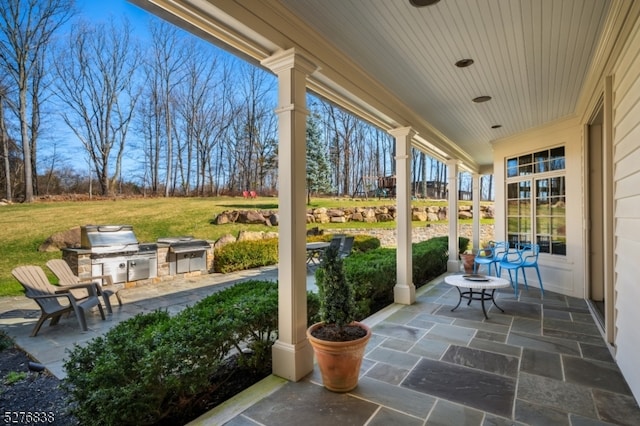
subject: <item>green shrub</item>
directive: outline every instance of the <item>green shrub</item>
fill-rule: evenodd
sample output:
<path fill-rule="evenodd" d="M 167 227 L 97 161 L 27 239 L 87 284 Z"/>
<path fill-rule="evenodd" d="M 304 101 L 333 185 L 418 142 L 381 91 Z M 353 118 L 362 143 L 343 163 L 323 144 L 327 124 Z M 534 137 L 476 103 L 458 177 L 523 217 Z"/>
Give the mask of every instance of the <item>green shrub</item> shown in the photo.
<path fill-rule="evenodd" d="M 5 331 L 1 330 L 0 331 L 0 351 L 10 348 L 14 346 L 13 340 L 7 335 Z"/>
<path fill-rule="evenodd" d="M 269 373 L 271 366 L 271 348 L 277 337 L 278 301 L 278 283 L 266 281 L 246 281 L 214 294 L 187 308 L 173 317 L 162 311 L 138 315 L 117 325 L 103 336 L 92 340 L 84 346 L 75 346 L 70 352 L 64 366 L 67 373 L 66 386 L 69 392 L 74 413 L 81 424 L 104 425 L 136 425 L 153 424 L 170 419 L 175 422 L 189 417 L 204 394 L 210 393 L 222 384 L 212 382 L 211 378 L 224 364 L 231 354 L 239 354 L 238 363 L 242 368 Z M 309 322 L 317 319 L 318 297 L 309 293 Z"/>
<path fill-rule="evenodd" d="M 345 275 L 353 287 L 358 321 L 362 320 L 372 313 L 393 302 L 393 288 L 396 282 L 396 250 L 392 248 L 379 248 L 362 253 L 354 253 L 347 257 L 344 262 Z M 391 290 L 391 299 L 388 295 Z"/>
<path fill-rule="evenodd" d="M 365 235 L 356 235 L 354 239 L 353 251 L 358 252 L 366 252 L 375 249 L 380 248 L 381 244 L 379 239 L 371 236 Z"/>
<path fill-rule="evenodd" d="M 214 250 L 214 272 L 226 273 L 270 265 L 278 264 L 278 239 L 268 239 L 256 241 L 243 241 L 227 244 L 220 248 Z"/>
<path fill-rule="evenodd" d="M 315 272 L 316 281 L 320 303 L 320 318 L 323 323 L 337 326 L 340 330 L 347 325 L 355 320 L 356 310 L 352 288 L 346 278 L 344 271 L 342 258 L 340 256 L 339 249 L 335 247 L 329 247 L 325 252 L 323 259 L 319 267 Z"/>
<path fill-rule="evenodd" d="M 354 242 L 352 250 L 355 252 L 364 252 L 378 248 L 381 246 L 380 239 L 364 234 L 359 234 L 354 236 Z M 326 234 L 310 236 L 307 239 L 308 242 L 330 242 L 335 234 Z"/>
<path fill-rule="evenodd" d="M 361 320 L 392 303 L 394 294 L 393 289 L 396 283 L 397 272 L 396 265 L 396 249 L 388 248 L 379 248 L 363 253 L 354 253 L 346 258 L 344 262 L 345 275 L 353 287 L 357 309 L 357 318 Z M 412 278 L 417 289 L 439 275 L 446 272 L 448 257 L 448 236 L 434 238 L 412 245 Z M 469 239 L 461 237 L 459 241 L 459 248 L 466 247 Z"/>
<path fill-rule="evenodd" d="M 278 257 L 278 239 L 266 239 L 268 240 L 248 241 L 244 241 L 227 244 L 220 248 L 215 249 L 214 254 L 214 271 L 220 273 L 226 273 L 277 264 L 279 260 Z M 353 252 L 365 252 L 380 247 L 380 243 L 379 239 L 366 235 L 357 235 L 354 239 Z M 330 241 L 333 234 L 324 234 L 316 236 L 310 236 L 307 241 Z"/>

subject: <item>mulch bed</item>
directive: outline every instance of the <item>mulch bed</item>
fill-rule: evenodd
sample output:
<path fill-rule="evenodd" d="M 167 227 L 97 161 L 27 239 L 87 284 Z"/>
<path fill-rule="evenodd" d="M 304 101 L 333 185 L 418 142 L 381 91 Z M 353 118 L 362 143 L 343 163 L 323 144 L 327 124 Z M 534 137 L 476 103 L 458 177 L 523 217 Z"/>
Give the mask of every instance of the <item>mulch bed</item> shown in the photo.
<path fill-rule="evenodd" d="M 61 380 L 45 372 L 35 372 L 29 370 L 29 362 L 32 361 L 26 353 L 18 348 L 14 347 L 0 351 L 0 405 L 4 422 L 7 411 L 11 417 L 8 423 L 19 424 L 43 424 L 64 426 L 80 424 L 68 411 L 67 394 L 61 387 Z M 177 413 L 174 417 L 166 419 L 158 425 L 167 425 L 184 424 L 196 418 L 266 377 L 268 373 L 257 373 L 240 369 L 232 357 L 224 368 L 217 372 L 216 376 L 212 377 L 212 381 L 223 381 L 214 393 L 200 395 L 197 402 L 190 413 Z M 6 384 L 7 375 L 12 372 L 25 372 L 27 377 L 12 384 Z M 32 420 L 26 421 L 27 412 Z"/>

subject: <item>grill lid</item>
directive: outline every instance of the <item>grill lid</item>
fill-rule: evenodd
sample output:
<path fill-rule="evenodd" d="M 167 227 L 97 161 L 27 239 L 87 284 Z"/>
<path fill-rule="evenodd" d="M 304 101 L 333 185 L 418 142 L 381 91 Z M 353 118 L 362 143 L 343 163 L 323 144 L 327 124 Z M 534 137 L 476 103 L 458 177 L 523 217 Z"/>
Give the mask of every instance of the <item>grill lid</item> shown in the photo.
<path fill-rule="evenodd" d="M 138 251 L 138 241 L 134 233 L 132 225 L 87 225 L 81 227 L 81 248 L 88 249 L 95 253 L 106 253 L 129 252 Z"/>
<path fill-rule="evenodd" d="M 171 251 L 175 253 L 181 253 L 200 250 L 204 250 L 209 248 L 209 243 L 205 240 L 200 239 L 196 239 L 191 236 L 181 236 L 177 237 L 166 237 L 157 239 L 158 243 L 168 244 Z"/>

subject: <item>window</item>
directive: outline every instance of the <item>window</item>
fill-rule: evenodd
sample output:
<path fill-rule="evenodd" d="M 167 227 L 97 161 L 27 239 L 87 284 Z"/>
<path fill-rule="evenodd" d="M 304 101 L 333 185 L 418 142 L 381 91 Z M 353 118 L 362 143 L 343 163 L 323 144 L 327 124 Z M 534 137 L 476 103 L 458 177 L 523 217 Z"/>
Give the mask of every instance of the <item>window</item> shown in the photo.
<path fill-rule="evenodd" d="M 564 146 L 506 159 L 507 179 L 507 236 L 510 246 L 515 247 L 534 242 L 540 245 L 540 253 L 547 253 L 555 255 L 566 255 L 565 174 L 565 162 Z"/>

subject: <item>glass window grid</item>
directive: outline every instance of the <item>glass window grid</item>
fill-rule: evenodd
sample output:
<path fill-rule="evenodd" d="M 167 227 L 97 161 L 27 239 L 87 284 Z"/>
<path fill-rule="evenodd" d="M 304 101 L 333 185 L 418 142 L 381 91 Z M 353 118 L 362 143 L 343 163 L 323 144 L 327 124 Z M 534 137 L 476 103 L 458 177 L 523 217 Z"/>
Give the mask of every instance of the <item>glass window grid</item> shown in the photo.
<path fill-rule="evenodd" d="M 558 255 L 566 255 L 565 176 L 563 172 L 565 168 L 564 146 L 554 148 L 507 159 L 507 238 L 511 246 L 519 247 L 525 244 L 530 244 L 535 231 L 535 242 L 540 245 L 540 252 Z"/>

